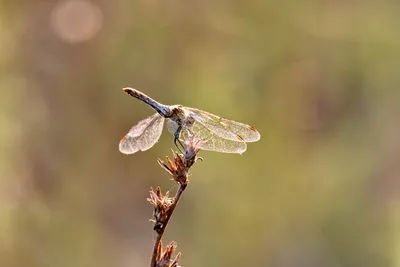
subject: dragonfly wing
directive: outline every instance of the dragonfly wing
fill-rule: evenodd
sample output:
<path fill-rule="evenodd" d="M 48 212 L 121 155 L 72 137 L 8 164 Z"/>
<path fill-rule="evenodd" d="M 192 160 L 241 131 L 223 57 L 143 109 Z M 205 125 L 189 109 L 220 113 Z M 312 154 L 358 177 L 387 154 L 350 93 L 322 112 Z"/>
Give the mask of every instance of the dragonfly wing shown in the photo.
<path fill-rule="evenodd" d="M 206 141 L 201 145 L 201 149 L 206 150 L 229 153 L 237 153 L 241 154 L 246 151 L 247 146 L 246 143 L 238 139 L 232 140 L 226 139 L 219 136 L 211 131 L 200 122 L 196 121 L 190 128 L 192 134 Z M 178 128 L 179 127 L 177 123 L 171 120 L 167 119 L 167 127 L 170 132 L 174 135 Z M 188 140 L 188 129 L 183 129 L 180 134 L 179 140 L 183 141 Z"/>
<path fill-rule="evenodd" d="M 177 123 L 169 119 L 167 119 L 167 127 L 168 131 L 174 135 L 179 127 Z"/>
<path fill-rule="evenodd" d="M 219 136 L 236 142 L 238 138 L 243 140 L 245 142 L 254 142 L 260 140 L 260 135 L 258 131 L 253 127 L 249 125 L 234 121 L 222 118 L 211 113 L 197 109 L 188 107 L 185 107 L 185 109 L 189 110 L 191 114 L 190 115 L 196 120 L 202 123 L 206 127 Z"/>
<path fill-rule="evenodd" d="M 131 128 L 127 135 L 122 138 L 119 144 L 119 149 L 121 153 L 128 154 L 132 154 L 138 151 L 144 151 L 149 149 L 157 142 L 161 135 L 164 121 L 163 117 L 157 113 L 153 114 L 155 115 L 150 116 L 145 119 L 140 121 L 135 125 Z"/>
<path fill-rule="evenodd" d="M 245 142 L 255 142 L 259 140 L 260 138 L 260 133 L 252 126 L 242 123 L 231 120 L 220 118 L 220 123 L 222 124 L 228 129 L 241 137 L 244 141 Z"/>
<path fill-rule="evenodd" d="M 227 139 L 220 136 L 206 127 L 199 121 L 195 121 L 193 125 L 191 126 L 190 130 L 192 134 L 202 139 L 204 139 L 204 143 L 201 145 L 201 149 L 227 153 L 237 153 L 241 154 L 246 151 L 247 147 L 246 143 L 243 141 L 238 139 L 234 140 Z M 186 139 L 187 131 L 185 130 L 181 132 L 183 134 L 182 139 Z"/>

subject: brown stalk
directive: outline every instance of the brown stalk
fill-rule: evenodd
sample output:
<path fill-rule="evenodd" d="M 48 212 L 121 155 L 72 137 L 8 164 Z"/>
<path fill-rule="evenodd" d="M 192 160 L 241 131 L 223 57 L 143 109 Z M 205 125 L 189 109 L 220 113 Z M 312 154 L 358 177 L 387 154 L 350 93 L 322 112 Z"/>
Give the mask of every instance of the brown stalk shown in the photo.
<path fill-rule="evenodd" d="M 176 193 L 174 198 L 169 198 L 169 191 L 163 196 L 159 187 L 158 186 L 155 193 L 151 188 L 149 202 L 153 204 L 154 208 L 153 214 L 154 230 L 156 231 L 157 235 L 153 250 L 150 267 L 178 267 L 178 262 L 181 256 L 180 252 L 173 260 L 172 255 L 175 250 L 177 245 L 174 241 L 169 244 L 163 253 L 162 242 L 161 242 L 164 232 L 177 205 L 182 195 L 188 184 L 188 178 L 189 170 L 198 158 L 197 155 L 200 150 L 200 146 L 205 142 L 201 139 L 191 135 L 188 133 L 187 141 L 185 141 L 183 154 L 176 154 L 173 150 L 173 162 L 167 155 L 166 160 L 167 164 L 158 158 L 158 162 L 162 168 L 163 168 L 169 173 L 173 180 L 180 184 L 179 188 Z"/>

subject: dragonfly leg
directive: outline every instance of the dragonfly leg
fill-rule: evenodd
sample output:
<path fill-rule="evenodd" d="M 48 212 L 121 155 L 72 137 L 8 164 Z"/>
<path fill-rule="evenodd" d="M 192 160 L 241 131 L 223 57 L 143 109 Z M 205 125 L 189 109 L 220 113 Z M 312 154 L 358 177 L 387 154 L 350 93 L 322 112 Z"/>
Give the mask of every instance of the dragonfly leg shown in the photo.
<path fill-rule="evenodd" d="M 179 141 L 179 136 L 181 132 L 182 128 L 182 126 L 179 126 L 175 132 L 174 135 L 174 143 L 175 145 L 181 153 L 183 153 L 184 147 L 184 146 L 180 140 Z M 179 143 L 181 147 L 178 146 L 178 142 Z"/>
<path fill-rule="evenodd" d="M 174 141 L 175 146 L 177 147 L 181 154 L 182 152 L 183 154 L 184 147 L 182 143 L 179 139 L 175 138 Z"/>

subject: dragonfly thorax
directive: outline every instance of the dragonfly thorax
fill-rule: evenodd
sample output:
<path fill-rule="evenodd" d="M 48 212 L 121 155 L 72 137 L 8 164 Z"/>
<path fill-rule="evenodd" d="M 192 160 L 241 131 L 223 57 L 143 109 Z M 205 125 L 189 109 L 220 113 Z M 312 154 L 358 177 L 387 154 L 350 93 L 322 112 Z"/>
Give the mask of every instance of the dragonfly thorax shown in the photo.
<path fill-rule="evenodd" d="M 193 124 L 194 124 L 195 120 L 188 111 L 184 109 L 182 105 L 172 105 L 174 106 L 170 106 L 171 110 L 170 116 L 168 118 L 176 123 L 177 125 L 187 129 L 190 129 Z"/>

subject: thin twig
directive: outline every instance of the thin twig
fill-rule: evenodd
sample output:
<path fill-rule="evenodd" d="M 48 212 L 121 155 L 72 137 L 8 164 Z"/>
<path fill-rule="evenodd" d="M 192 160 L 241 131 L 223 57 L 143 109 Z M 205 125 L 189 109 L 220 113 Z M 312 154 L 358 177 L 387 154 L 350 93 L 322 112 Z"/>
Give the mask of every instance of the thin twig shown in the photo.
<path fill-rule="evenodd" d="M 157 258 L 158 254 L 157 252 L 164 232 L 169 221 L 177 205 L 182 194 L 186 188 L 188 184 L 181 184 L 175 195 L 174 202 L 170 208 L 168 214 L 167 218 L 163 226 L 160 231 L 159 231 L 155 242 L 152 256 L 151 261 L 151 265 L 152 267 L 156 267 Z"/>
<path fill-rule="evenodd" d="M 176 154 L 173 150 L 173 160 L 167 157 L 166 158 L 166 163 L 159 159 L 158 162 L 171 176 L 173 180 L 180 184 L 179 188 L 176 193 L 174 200 L 168 197 L 168 192 L 163 196 L 159 187 L 157 189 L 155 193 L 151 188 L 149 201 L 153 204 L 154 208 L 153 214 L 154 218 L 154 229 L 157 233 L 157 237 L 154 246 L 151 261 L 151 267 L 176 267 L 181 255 L 179 252 L 173 261 L 171 257 L 176 248 L 176 243 L 172 242 L 167 246 L 165 251 L 162 253 L 162 237 L 172 215 L 188 183 L 189 170 L 198 158 L 197 155 L 204 140 L 197 137 L 193 136 L 188 133 L 188 137 L 185 141 L 183 154 Z"/>

